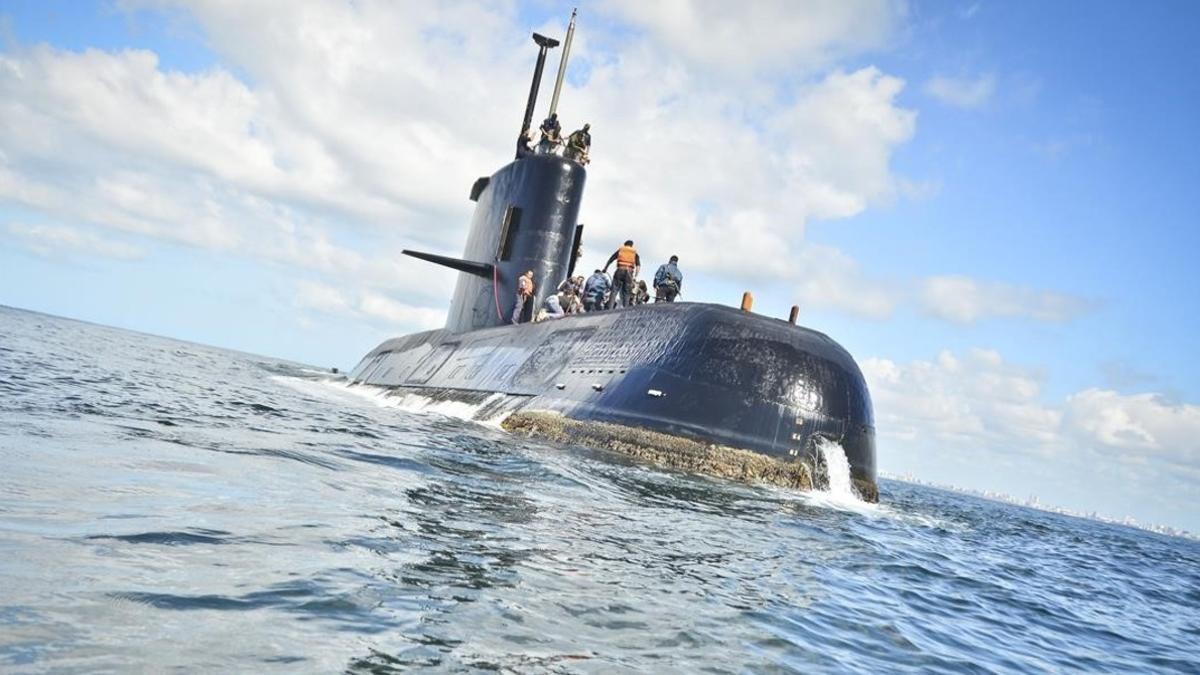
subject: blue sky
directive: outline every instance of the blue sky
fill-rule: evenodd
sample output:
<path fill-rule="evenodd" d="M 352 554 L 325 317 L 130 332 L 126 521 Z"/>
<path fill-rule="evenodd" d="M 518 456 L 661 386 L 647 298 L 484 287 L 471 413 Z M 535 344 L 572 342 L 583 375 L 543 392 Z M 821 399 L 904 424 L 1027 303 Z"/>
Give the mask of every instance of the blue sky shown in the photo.
<path fill-rule="evenodd" d="M 1042 502 L 1200 529 L 1195 487 L 1200 475 L 1200 374 L 1193 337 L 1198 328 L 1197 271 L 1200 159 L 1200 7 L 1193 3 L 875 2 L 646 5 L 617 0 L 584 4 L 562 111 L 569 124 L 591 121 L 596 144 L 582 216 L 588 227 L 587 258 L 600 262 L 628 235 L 651 262 L 678 252 L 688 281 L 684 299 L 733 303 L 749 287 L 760 311 L 782 315 L 799 302 L 803 321 L 842 342 L 862 364 L 875 398 L 883 470 L 947 483 L 1041 497 Z M 0 3 L 0 303 L 322 365 L 346 367 L 385 337 L 440 325 L 453 278 L 396 255 L 406 246 L 455 254 L 465 238 L 470 183 L 508 160 L 532 61 L 528 31 L 561 33 L 571 6 L 552 3 L 261 3 L 232 8 L 198 2 L 17 2 Z"/>

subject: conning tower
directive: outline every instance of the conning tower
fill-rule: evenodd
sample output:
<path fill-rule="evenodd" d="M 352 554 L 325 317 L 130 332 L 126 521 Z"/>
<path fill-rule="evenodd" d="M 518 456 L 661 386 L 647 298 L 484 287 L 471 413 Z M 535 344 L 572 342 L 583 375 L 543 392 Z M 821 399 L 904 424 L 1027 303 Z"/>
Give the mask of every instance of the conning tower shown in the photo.
<path fill-rule="evenodd" d="M 535 293 L 525 312 L 530 312 L 572 272 L 583 234 L 578 217 L 587 172 L 581 164 L 553 153 L 522 152 L 530 130 L 547 52 L 560 44 L 556 40 L 534 33 L 533 38 L 539 50 L 518 144 L 518 157 L 489 177 L 481 177 L 471 187 L 470 198 L 477 203 L 462 259 L 405 250 L 408 255 L 456 269 L 460 272 L 447 316 L 446 330 L 457 333 L 511 323 L 518 276 L 533 269 Z M 569 29 L 555 92 L 557 102 L 573 30 Z"/>

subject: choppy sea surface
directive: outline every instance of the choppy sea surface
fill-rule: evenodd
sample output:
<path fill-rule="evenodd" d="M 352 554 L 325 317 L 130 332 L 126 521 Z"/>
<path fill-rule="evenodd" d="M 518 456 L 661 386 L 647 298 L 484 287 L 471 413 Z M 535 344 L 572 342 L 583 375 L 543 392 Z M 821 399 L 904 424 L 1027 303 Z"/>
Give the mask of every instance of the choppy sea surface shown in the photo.
<path fill-rule="evenodd" d="M 404 408 L 325 373 L 295 364 L 0 307 L 0 670 L 7 672 L 383 672 L 418 670 L 541 672 L 857 672 L 1200 671 L 1200 543 L 891 481 L 881 482 L 881 505 L 865 505 L 839 493 L 797 493 L 660 470 L 604 452 L 512 438 L 498 428 Z"/>

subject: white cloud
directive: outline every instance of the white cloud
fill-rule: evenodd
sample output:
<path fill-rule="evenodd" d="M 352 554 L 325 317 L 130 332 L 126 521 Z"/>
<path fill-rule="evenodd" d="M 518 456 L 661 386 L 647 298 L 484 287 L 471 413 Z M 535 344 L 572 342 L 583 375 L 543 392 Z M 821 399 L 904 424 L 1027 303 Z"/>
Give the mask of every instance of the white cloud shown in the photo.
<path fill-rule="evenodd" d="M 335 152 L 330 141 L 292 124 L 279 103 L 280 95 L 267 86 L 252 90 L 219 68 L 195 75 L 161 71 L 154 53 L 135 50 L 113 53 L 91 50 L 81 53 L 63 52 L 42 46 L 0 58 L 0 90 L 6 102 L 1 112 L 7 127 L 3 132 L 6 168 L 41 189 L 40 193 L 25 185 L 19 193 L 4 195 L 45 208 L 61 207 L 63 194 L 94 196 L 99 203 L 144 217 L 152 223 L 177 222 L 177 199 L 209 192 L 214 201 L 193 214 L 217 214 L 222 199 L 248 196 L 298 208 L 328 209 L 352 224 L 407 221 L 416 226 L 410 215 L 411 203 L 426 200 L 427 188 L 410 191 L 412 181 L 397 180 L 389 190 L 371 190 Z M 213 229 L 238 229 L 231 222 L 212 223 L 173 238 L 216 248 L 234 244 L 235 235 Z M 420 162 L 407 162 L 407 174 L 429 177 L 429 173 Z M 160 190 L 160 181 L 176 183 L 177 192 Z M 383 120 L 366 117 L 366 126 L 383 127 Z M 38 171 L 42 165 L 53 169 L 52 176 Z"/>
<path fill-rule="evenodd" d="M 6 228 L 8 233 L 21 241 L 32 251 L 40 255 L 50 256 L 64 253 L 87 254 L 124 260 L 135 260 L 145 256 L 144 250 L 129 243 L 100 236 L 94 232 L 68 226 L 43 224 L 31 225 L 12 221 Z"/>
<path fill-rule="evenodd" d="M 737 90 L 690 92 L 686 81 L 657 87 L 650 56 L 620 70 L 597 69 L 587 90 L 577 94 L 589 102 L 584 109 L 598 109 L 609 125 L 595 127 L 597 148 L 584 207 L 589 228 L 586 240 L 606 255 L 615 244 L 632 235 L 644 250 L 678 253 L 690 269 L 734 279 L 797 284 L 806 281 L 796 257 L 803 255 L 805 228 L 811 218 L 845 218 L 896 195 L 900 183 L 888 164 L 895 149 L 913 137 L 916 113 L 898 107 L 895 99 L 904 83 L 871 67 L 850 73 L 835 71 L 796 90 L 794 100 L 771 108 L 761 128 L 745 120 Z M 637 111 L 627 110 L 624 101 L 643 101 Z"/>
<path fill-rule="evenodd" d="M 357 313 L 353 305 L 340 290 L 318 282 L 308 281 L 302 281 L 296 284 L 295 295 L 296 305 L 302 308 L 311 309 L 334 316 L 353 316 Z"/>
<path fill-rule="evenodd" d="M 884 281 L 871 278 L 862 271 L 858 263 L 837 249 L 815 245 L 805 245 L 790 263 L 795 266 L 797 277 L 796 293 L 803 310 L 810 308 L 844 311 L 871 319 L 883 319 L 889 317 L 904 295 L 900 290 Z"/>
<path fill-rule="evenodd" d="M 1042 393 L 1042 377 L 1035 371 L 1009 363 L 996 351 L 975 349 L 961 356 L 945 350 L 932 360 L 918 360 L 904 365 L 882 358 L 869 358 L 860 362 L 874 402 L 877 428 L 882 438 L 939 455 L 986 457 L 996 463 L 1016 453 L 1032 452 L 1044 455 L 1117 458 L 1127 463 L 1148 464 L 1166 462 L 1196 470 L 1200 464 L 1200 405 L 1168 402 L 1158 393 L 1125 394 L 1093 388 L 1072 394 L 1057 402 L 1046 402 Z"/>
<path fill-rule="evenodd" d="M 892 197 L 898 189 L 898 183 L 889 166 L 892 151 L 913 137 L 916 126 L 916 112 L 896 107 L 895 100 L 904 87 L 904 81 L 869 66 L 851 73 L 835 71 L 801 97 L 796 104 L 776 117 L 771 137 L 795 139 L 782 159 L 785 181 L 796 190 L 793 198 L 807 205 L 810 215 L 817 218 L 845 218 L 862 212 L 871 202 Z"/>
<path fill-rule="evenodd" d="M 410 305 L 396 301 L 383 294 L 368 290 L 347 291 L 317 282 L 306 280 L 296 283 L 294 299 L 297 308 L 313 310 L 336 318 L 367 319 L 394 330 L 425 330 L 442 326 L 445 320 L 445 311 Z"/>
<path fill-rule="evenodd" d="M 976 108 L 989 101 L 995 91 L 995 78 L 989 74 L 974 78 L 956 78 L 945 76 L 935 76 L 926 82 L 924 89 L 928 94 L 944 104 L 962 108 Z"/>
<path fill-rule="evenodd" d="M 1112 450 L 1131 452 L 1142 451 L 1180 463 L 1194 466 L 1200 463 L 1200 405 L 1167 402 L 1161 395 L 1150 393 L 1123 395 L 1113 391 L 1092 388 L 1076 393 L 1067 398 L 1066 406 L 1069 428 L 1080 437 Z"/>
<path fill-rule="evenodd" d="M 909 441 L 918 440 L 974 452 L 987 448 L 1004 448 L 1008 451 L 1044 451 L 1057 440 L 1062 412 L 1040 402 L 1041 378 L 1038 374 L 1006 362 L 995 351 L 975 349 L 961 357 L 944 350 L 933 360 L 901 365 L 886 359 L 868 358 L 861 365 L 874 400 L 878 428 L 883 435 Z"/>
<path fill-rule="evenodd" d="M 928 315 L 953 322 L 965 324 L 988 318 L 1027 318 L 1042 321 L 1064 321 L 1074 318 L 1088 309 L 1088 301 L 1077 297 L 1048 291 L 1019 287 L 1001 283 L 979 281 L 965 276 L 938 276 L 925 279 L 922 284 L 919 300 L 923 309 Z"/>
<path fill-rule="evenodd" d="M 663 41 L 676 53 L 705 67 L 733 73 L 744 73 L 758 68 L 796 65 L 802 68 L 823 65 L 838 57 L 885 46 L 905 13 L 903 3 L 885 0 L 850 0 L 810 2 L 801 6 L 787 0 L 764 0 L 740 4 L 716 0 L 666 0 L 659 2 L 639 2 L 635 0 L 610 0 L 608 8 L 633 24 L 649 31 L 656 40 Z"/>
<path fill-rule="evenodd" d="M 362 296 L 358 305 L 361 312 L 370 317 L 387 321 L 395 325 L 414 326 L 424 329 L 441 327 L 445 321 L 446 311 L 412 306 L 397 302 L 386 296 L 378 293 L 366 292 Z"/>
<path fill-rule="evenodd" d="M 1127 395 L 1091 388 L 1057 399 L 1047 400 L 1039 372 L 1008 362 L 996 351 L 976 349 L 959 354 L 944 350 L 933 359 L 899 363 L 890 359 L 870 358 L 860 362 L 873 399 L 881 467 L 927 479 L 983 489 L 1040 495 L 1044 502 L 1119 516 L 1129 513 L 1158 520 L 1165 517 L 1194 524 L 1194 509 L 1188 510 L 1200 468 L 1200 404 L 1171 403 L 1156 393 Z"/>

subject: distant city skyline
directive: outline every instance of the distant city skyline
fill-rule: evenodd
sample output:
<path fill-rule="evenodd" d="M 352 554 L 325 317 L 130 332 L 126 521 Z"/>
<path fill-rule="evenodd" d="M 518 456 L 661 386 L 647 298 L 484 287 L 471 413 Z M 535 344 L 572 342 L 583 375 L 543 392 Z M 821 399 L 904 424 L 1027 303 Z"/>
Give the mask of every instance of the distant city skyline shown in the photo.
<path fill-rule="evenodd" d="M 614 0 L 582 5 L 560 113 L 567 131 L 590 121 L 594 144 L 584 204 L 584 270 L 601 264 L 622 240 L 633 238 L 650 269 L 676 253 L 687 280 L 684 300 L 736 304 L 744 289 L 755 292 L 755 310 L 783 317 L 792 303 L 801 305 L 801 321 L 844 344 L 863 367 L 874 399 L 882 471 L 978 491 L 1035 495 L 1054 507 L 1200 530 L 1200 371 L 1194 337 L 1200 330 L 1195 252 L 1200 249 L 1200 77 L 1200 6 L 1193 3 L 874 2 L 648 3 Z M 454 274 L 401 256 L 404 247 L 458 255 L 471 213 L 469 186 L 510 159 L 535 55 L 529 32 L 562 35 L 573 4 L 544 2 L 352 3 L 64 2 L 17 1 L 0 5 L 0 304 L 345 370 L 386 337 L 442 325 Z M 544 115 L 553 78 L 547 77 L 537 113 Z"/>
<path fill-rule="evenodd" d="M 1084 512 L 1043 502 L 1041 497 L 1033 494 L 1025 498 L 994 490 L 966 488 L 950 484 L 944 484 L 927 481 L 912 474 L 894 475 L 896 474 L 880 474 L 880 479 L 904 482 L 944 490 L 1051 513 L 1140 529 L 1153 533 L 1190 539 L 1200 539 L 1200 535 L 1188 530 L 1168 525 L 1140 521 L 1132 516 L 1108 515 L 1094 511 Z"/>

